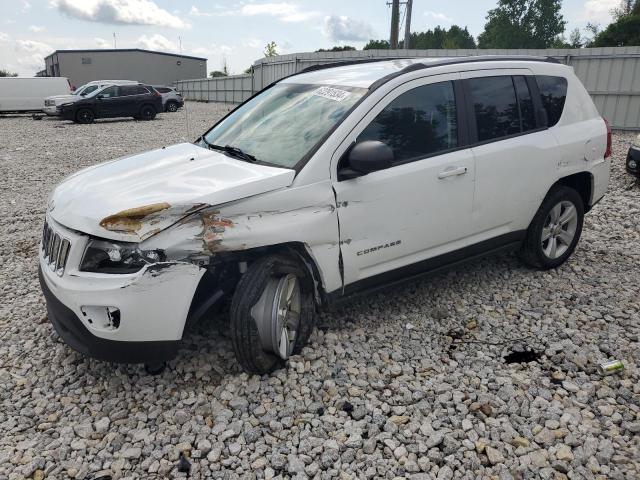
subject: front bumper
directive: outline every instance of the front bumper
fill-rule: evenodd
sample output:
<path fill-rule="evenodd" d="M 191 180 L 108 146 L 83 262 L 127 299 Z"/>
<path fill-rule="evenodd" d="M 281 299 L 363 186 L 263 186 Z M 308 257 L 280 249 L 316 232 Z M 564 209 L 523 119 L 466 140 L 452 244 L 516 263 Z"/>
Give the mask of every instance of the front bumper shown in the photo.
<path fill-rule="evenodd" d="M 47 222 L 54 231 L 71 244 L 65 271 L 54 270 L 45 257 L 41 248 L 39 254 L 40 266 L 39 273 L 40 281 L 46 300 L 50 320 L 61 337 L 74 349 L 86 355 L 104 360 L 122 363 L 140 363 L 166 359 L 173 356 L 182 337 L 191 302 L 204 270 L 193 264 L 177 262 L 167 262 L 150 265 L 133 274 L 99 274 L 79 271 L 77 267 L 80 263 L 88 240 L 87 236 L 65 228 L 55 222 L 48 215 Z M 113 321 L 115 317 L 117 311 L 117 322 Z"/>
<path fill-rule="evenodd" d="M 45 106 L 43 110 L 46 114 L 52 116 L 56 116 L 60 115 L 60 111 L 58 106 L 57 108 L 56 104 L 51 106 Z"/>
<path fill-rule="evenodd" d="M 44 279 L 42 269 L 39 268 L 39 280 L 46 302 L 48 317 L 54 328 L 67 345 L 83 355 L 105 361 L 120 363 L 154 363 L 169 360 L 175 357 L 181 341 L 137 341 L 129 342 L 105 339 L 93 335 L 83 324 L 76 314 L 55 297 Z"/>
<path fill-rule="evenodd" d="M 640 177 L 640 146 L 632 145 L 629 149 L 626 161 L 626 168 L 628 172 Z M 635 167 L 633 166 L 633 162 L 635 162 Z"/>

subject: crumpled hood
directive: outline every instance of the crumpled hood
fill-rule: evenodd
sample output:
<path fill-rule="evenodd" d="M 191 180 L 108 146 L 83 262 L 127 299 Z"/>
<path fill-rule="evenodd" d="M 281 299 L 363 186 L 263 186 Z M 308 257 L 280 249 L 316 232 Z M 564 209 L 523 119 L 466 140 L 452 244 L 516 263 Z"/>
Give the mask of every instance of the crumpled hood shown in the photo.
<path fill-rule="evenodd" d="M 213 206 L 289 186 L 295 177 L 295 170 L 265 166 L 236 160 L 216 151 L 205 149 L 190 143 L 182 143 L 96 165 L 80 171 L 67 178 L 55 188 L 50 198 L 48 207 L 49 215 L 62 225 L 91 235 L 114 240 L 139 242 L 170 226 L 188 214 L 208 206 Z"/>

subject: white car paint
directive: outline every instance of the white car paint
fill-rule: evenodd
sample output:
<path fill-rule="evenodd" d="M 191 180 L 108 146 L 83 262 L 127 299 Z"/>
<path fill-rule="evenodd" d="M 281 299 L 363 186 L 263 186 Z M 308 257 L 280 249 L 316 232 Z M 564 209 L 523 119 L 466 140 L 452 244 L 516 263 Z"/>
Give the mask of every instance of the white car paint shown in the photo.
<path fill-rule="evenodd" d="M 0 112 L 16 112 L 43 111 L 45 106 L 45 98 L 55 95 L 69 94 L 71 90 L 67 77 L 0 77 Z"/>
<path fill-rule="evenodd" d="M 319 273 L 318 285 L 326 294 L 339 293 L 358 281 L 477 244 L 493 237 L 526 229 L 547 192 L 560 177 L 588 171 L 594 178 L 590 206 L 596 203 L 607 191 L 610 163 L 604 156 L 607 139 L 606 129 L 589 96 L 568 66 L 524 60 L 502 61 L 489 58 L 481 62 L 456 63 L 412 70 L 390 79 L 363 99 L 322 143 L 300 171 L 243 162 L 195 145 L 181 144 L 91 167 L 66 179 L 53 191 L 47 216 L 73 242 L 67 268 L 61 276 L 52 271 L 41 254 L 40 262 L 47 284 L 58 298 L 77 313 L 82 305 L 113 306 L 122 309 L 122 326 L 116 330 L 104 330 L 82 321 L 95 336 L 115 340 L 173 340 L 181 338 L 189 303 L 206 266 L 203 257 L 292 242 L 302 245 Z M 482 145 L 476 145 L 344 181 L 337 181 L 337 163 L 369 121 L 395 97 L 413 87 L 446 80 L 526 71 L 536 75 L 566 76 L 569 86 L 564 112 L 557 126 Z M 162 276 L 152 277 L 146 268 L 132 275 L 115 275 L 80 272 L 78 268 L 88 236 L 139 243 L 141 249 L 162 249 L 171 260 Z M 361 64 L 316 71 L 284 79 L 288 83 L 366 87 L 410 65 L 437 61 L 433 59 L 412 59 Z M 127 222 L 103 222 L 115 216 Z M 145 207 L 167 206 L 149 213 Z M 377 254 L 361 254 L 374 247 Z M 136 229 L 126 223 L 133 218 Z"/>

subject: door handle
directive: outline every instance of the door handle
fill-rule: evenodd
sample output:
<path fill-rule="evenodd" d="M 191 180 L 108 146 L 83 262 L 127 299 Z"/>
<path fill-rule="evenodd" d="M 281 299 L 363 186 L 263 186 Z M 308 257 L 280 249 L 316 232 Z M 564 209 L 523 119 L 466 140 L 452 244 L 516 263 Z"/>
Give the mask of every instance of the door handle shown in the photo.
<path fill-rule="evenodd" d="M 439 179 L 442 179 L 453 176 L 462 175 L 466 173 L 467 171 L 467 167 L 449 167 L 439 173 L 438 176 Z"/>

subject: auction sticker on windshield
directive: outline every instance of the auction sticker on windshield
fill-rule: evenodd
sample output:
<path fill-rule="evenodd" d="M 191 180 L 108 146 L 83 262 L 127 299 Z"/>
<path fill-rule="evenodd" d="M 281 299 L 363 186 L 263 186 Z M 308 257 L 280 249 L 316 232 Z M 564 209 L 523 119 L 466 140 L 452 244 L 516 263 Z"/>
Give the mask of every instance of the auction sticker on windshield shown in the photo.
<path fill-rule="evenodd" d="M 313 95 L 322 97 L 336 101 L 340 102 L 347 98 L 351 93 L 351 92 L 346 91 L 330 87 L 321 87 L 313 92 Z"/>

